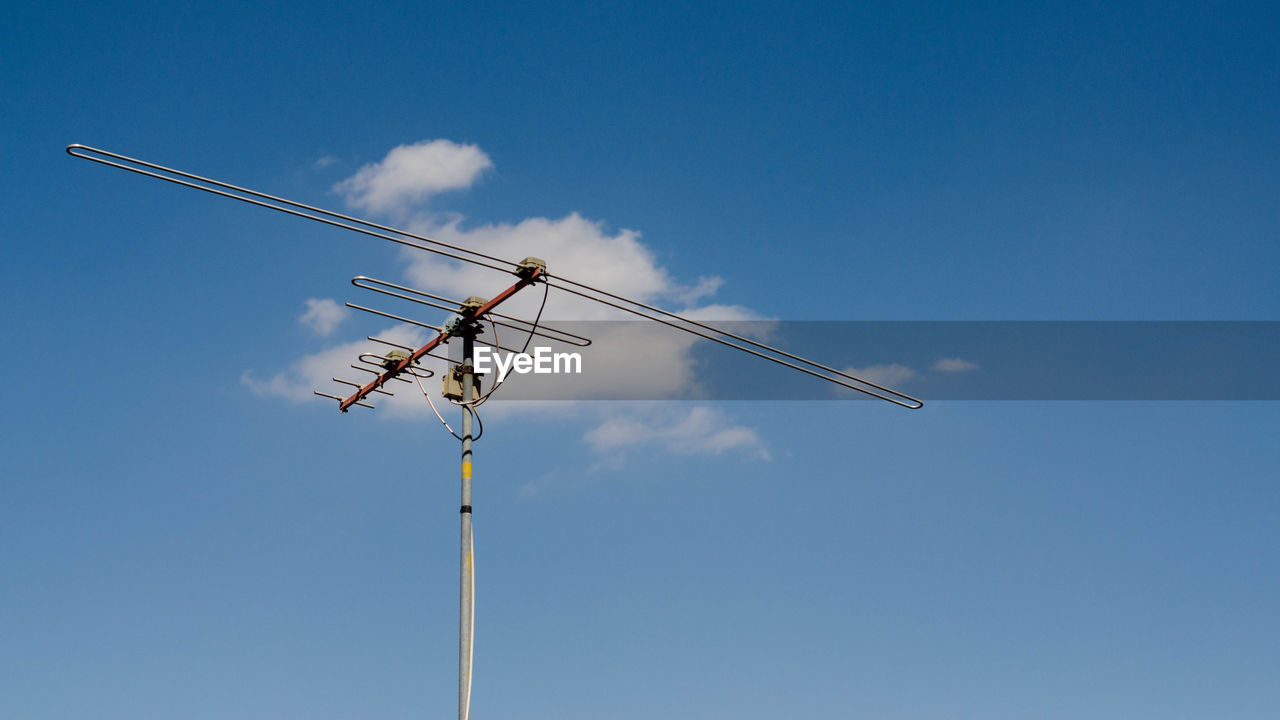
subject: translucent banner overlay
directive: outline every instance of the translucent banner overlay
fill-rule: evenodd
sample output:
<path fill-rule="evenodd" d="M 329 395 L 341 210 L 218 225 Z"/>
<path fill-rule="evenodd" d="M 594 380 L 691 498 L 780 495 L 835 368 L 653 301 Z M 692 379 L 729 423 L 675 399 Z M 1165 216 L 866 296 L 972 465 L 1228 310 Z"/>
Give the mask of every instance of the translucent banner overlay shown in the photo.
<path fill-rule="evenodd" d="M 1280 321 L 1166 321 L 972 322 L 926 321 L 898 322 L 780 321 L 721 323 L 717 326 L 926 401 L 935 400 L 1280 400 Z M 578 348 L 534 337 L 529 352 L 538 346 L 581 356 L 581 373 L 510 374 L 497 398 L 536 400 L 593 399 L 604 400 L 858 400 L 868 396 L 744 353 L 651 322 L 559 322 L 549 324 L 592 339 L 592 347 Z M 522 347 L 525 336 L 505 331 L 500 339 L 503 346 Z"/>

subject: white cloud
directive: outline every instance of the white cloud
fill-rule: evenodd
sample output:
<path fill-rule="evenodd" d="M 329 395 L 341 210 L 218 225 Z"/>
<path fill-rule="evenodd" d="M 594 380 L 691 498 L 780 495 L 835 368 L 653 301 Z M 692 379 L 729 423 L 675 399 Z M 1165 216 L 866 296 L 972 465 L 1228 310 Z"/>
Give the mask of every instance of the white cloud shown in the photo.
<path fill-rule="evenodd" d="M 477 145 L 455 143 L 444 139 L 422 141 L 394 148 L 379 162 L 365 165 L 353 176 L 335 185 L 333 189 L 344 196 L 348 205 L 375 213 L 399 213 L 409 208 L 412 204 L 425 202 L 431 195 L 446 191 L 470 187 L 482 172 L 492 167 L 492 160 Z"/>
<path fill-rule="evenodd" d="M 307 311 L 298 318 L 299 322 L 309 327 L 317 334 L 322 337 L 328 337 L 346 317 L 347 313 L 345 308 L 332 299 L 317 299 L 313 298 L 306 300 Z"/>
<path fill-rule="evenodd" d="M 323 169 L 339 162 L 339 159 L 330 155 L 325 155 L 314 161 L 313 166 L 314 169 Z"/>
<path fill-rule="evenodd" d="M 701 405 L 684 410 L 670 403 L 662 403 L 654 408 L 626 411 L 609 416 L 599 425 L 585 434 L 583 440 L 598 454 L 615 459 L 630 450 L 645 451 L 660 450 L 683 455 L 718 455 L 731 451 L 740 452 L 765 460 L 771 459 L 768 452 L 755 430 L 745 426 L 733 424 L 730 418 L 722 412 L 709 406 Z"/>
<path fill-rule="evenodd" d="M 605 288 L 620 295 L 646 301 L 654 301 L 679 290 L 679 286 L 657 262 L 651 250 L 641 242 L 639 233 L 628 229 L 608 231 L 602 222 L 590 221 L 575 212 L 560 219 L 532 217 L 515 224 L 505 223 L 463 227 L 461 218 L 423 217 L 412 224 L 413 230 L 438 240 L 499 257 L 518 259 L 533 256 L 546 259 L 550 273 L 564 277 L 590 279 L 592 285 Z M 461 297 L 477 294 L 490 296 L 511 282 L 492 270 L 407 248 L 404 256 L 410 262 L 406 275 L 412 285 L 438 288 L 446 295 Z M 620 312 L 557 292 L 557 305 L 548 309 L 548 318 L 605 319 L 618 317 Z M 515 314 L 536 310 L 539 299 L 526 292 L 514 299 Z"/>
<path fill-rule="evenodd" d="M 588 220 L 576 212 L 557 219 L 534 217 L 518 222 L 464 226 L 462 217 L 437 215 L 418 218 L 409 226 L 416 233 L 498 257 L 520 259 L 529 255 L 545 259 L 552 275 L 580 280 L 622 296 L 669 307 L 678 312 L 703 319 L 732 321 L 762 318 L 748 308 L 727 305 L 697 306 L 698 301 L 714 293 L 723 282 L 720 278 L 701 278 L 692 286 L 680 283 L 660 264 L 652 251 L 642 242 L 640 233 L 629 229 L 609 230 L 603 222 Z M 461 298 L 473 295 L 491 296 L 511 282 L 493 270 L 408 248 L 402 253 L 409 265 L 405 277 L 414 287 L 433 288 L 441 294 Z M 544 314 L 544 319 L 594 320 L 638 319 L 633 315 L 562 292 L 555 292 Z M 530 292 L 516 296 L 505 306 L 511 314 L 530 317 L 537 311 L 542 293 Z"/>
<path fill-rule="evenodd" d="M 853 367 L 844 368 L 843 372 L 873 383 L 891 388 L 914 377 L 917 373 L 912 368 L 896 363 L 866 366 L 861 368 Z"/>
<path fill-rule="evenodd" d="M 966 372 L 980 369 L 979 365 L 970 361 L 960 358 L 941 358 L 932 365 L 931 369 L 937 372 L 950 373 Z"/>
<path fill-rule="evenodd" d="M 715 276 L 701 276 L 696 284 L 680 292 L 676 296 L 681 303 L 687 305 L 696 304 L 700 299 L 714 295 L 724 283 L 723 277 Z"/>
<path fill-rule="evenodd" d="M 256 395 L 260 397 L 279 397 L 295 402 L 301 402 L 314 396 L 309 388 L 285 373 L 278 373 L 267 380 L 260 380 L 254 377 L 252 371 L 247 370 L 240 376 L 241 383 L 247 387 Z"/>

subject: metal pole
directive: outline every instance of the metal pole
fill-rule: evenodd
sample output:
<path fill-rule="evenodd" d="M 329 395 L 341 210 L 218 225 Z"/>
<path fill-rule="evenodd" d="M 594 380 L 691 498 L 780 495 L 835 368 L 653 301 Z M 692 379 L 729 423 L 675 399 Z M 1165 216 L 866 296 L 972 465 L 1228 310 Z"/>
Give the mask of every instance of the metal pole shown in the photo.
<path fill-rule="evenodd" d="M 472 410 L 469 404 L 473 401 L 473 357 L 474 337 L 477 331 L 477 325 L 468 325 L 463 329 L 462 390 L 463 397 L 461 477 L 461 547 L 460 592 L 459 695 L 459 720 L 469 720 L 473 650 L 474 607 L 473 584 L 474 576 L 472 538 Z"/>

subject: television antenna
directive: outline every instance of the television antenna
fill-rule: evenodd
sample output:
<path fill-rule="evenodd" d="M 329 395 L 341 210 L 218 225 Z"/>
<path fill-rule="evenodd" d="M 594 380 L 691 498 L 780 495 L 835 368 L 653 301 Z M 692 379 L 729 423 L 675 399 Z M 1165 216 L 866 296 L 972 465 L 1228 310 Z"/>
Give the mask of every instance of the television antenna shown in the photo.
<path fill-rule="evenodd" d="M 476 408 L 490 397 L 499 383 L 482 395 L 472 356 L 477 341 L 510 351 L 498 343 L 497 326 L 526 333 L 526 345 L 536 334 L 583 347 L 591 344 L 588 338 L 542 326 L 541 309 L 533 322 L 495 312 L 496 307 L 532 284 L 543 285 L 543 308 L 551 288 L 708 340 L 836 385 L 910 409 L 922 408 L 924 402 L 895 390 L 776 347 L 589 284 L 550 273 L 545 262 L 533 256 L 517 262 L 378 223 L 81 144 L 66 146 L 68 155 L 380 239 L 518 277 L 516 282 L 491 299 L 476 297 L 460 302 L 412 288 L 364 276 L 353 277 L 352 284 L 365 290 L 456 313 L 456 320 L 443 327 L 347 302 L 349 307 L 437 332 L 425 345 L 415 348 L 372 336 L 368 339 L 391 348 L 384 353 L 361 353 L 352 368 L 375 376 L 363 383 L 333 377 L 335 382 L 355 388 L 345 397 L 315 390 L 315 394 L 335 400 L 343 414 L 353 407 L 374 408 L 369 401 L 374 395 L 393 395 L 390 382 L 416 384 L 446 429 L 461 441 L 461 530 L 459 646 L 459 719 L 469 720 L 473 653 L 474 605 L 474 579 L 472 515 L 472 464 Z M 461 360 L 443 376 L 444 397 L 462 408 L 460 434 L 454 432 L 435 407 L 422 381 L 435 374 L 419 362 L 427 356 L 450 360 L 436 352 L 453 338 L 462 340 Z M 494 341 L 478 340 L 485 330 L 482 320 L 494 329 Z"/>

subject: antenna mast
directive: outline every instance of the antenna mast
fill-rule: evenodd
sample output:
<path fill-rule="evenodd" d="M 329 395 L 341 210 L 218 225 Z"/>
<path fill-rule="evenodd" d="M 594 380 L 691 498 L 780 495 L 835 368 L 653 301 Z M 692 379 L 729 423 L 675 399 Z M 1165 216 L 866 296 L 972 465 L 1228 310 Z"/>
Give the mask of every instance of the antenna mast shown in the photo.
<path fill-rule="evenodd" d="M 477 335 L 484 331 L 479 319 L 488 316 L 490 323 L 498 324 L 491 316 L 496 307 L 529 285 L 544 280 L 546 263 L 536 258 L 525 258 L 515 272 L 521 279 L 489 301 L 475 296 L 457 305 L 458 319 L 444 328 L 426 344 L 409 353 L 394 351 L 382 359 L 385 371 L 344 399 L 316 391 L 316 394 L 339 400 L 340 411 L 345 412 L 354 405 L 372 407 L 364 402 L 373 393 L 387 393 L 383 386 L 405 374 L 412 374 L 419 383 L 424 369 L 416 363 L 451 338 L 460 338 L 462 342 L 462 359 L 444 378 L 444 394 L 447 399 L 456 399 L 462 410 L 461 433 L 461 473 L 459 615 L 459 720 L 469 720 L 474 652 L 474 564 L 472 508 L 473 457 L 475 406 L 485 398 L 477 394 L 479 385 L 474 369 L 474 349 Z M 442 306 L 413 296 L 433 297 L 421 292 L 360 276 L 352 280 L 356 286 L 437 307 Z M 529 326 L 529 337 L 540 333 L 537 319 L 532 323 L 516 320 Z M 379 315 L 388 314 L 358 306 L 351 306 Z M 386 291 L 388 286 L 403 292 Z"/>
<path fill-rule="evenodd" d="M 474 395 L 474 343 L 477 327 L 473 324 L 462 329 L 463 351 L 462 363 L 459 367 L 462 383 L 461 498 L 460 577 L 459 674 L 459 720 L 469 720 L 472 675 L 474 616 L 474 571 L 472 513 L 473 403 L 477 399 Z"/>

